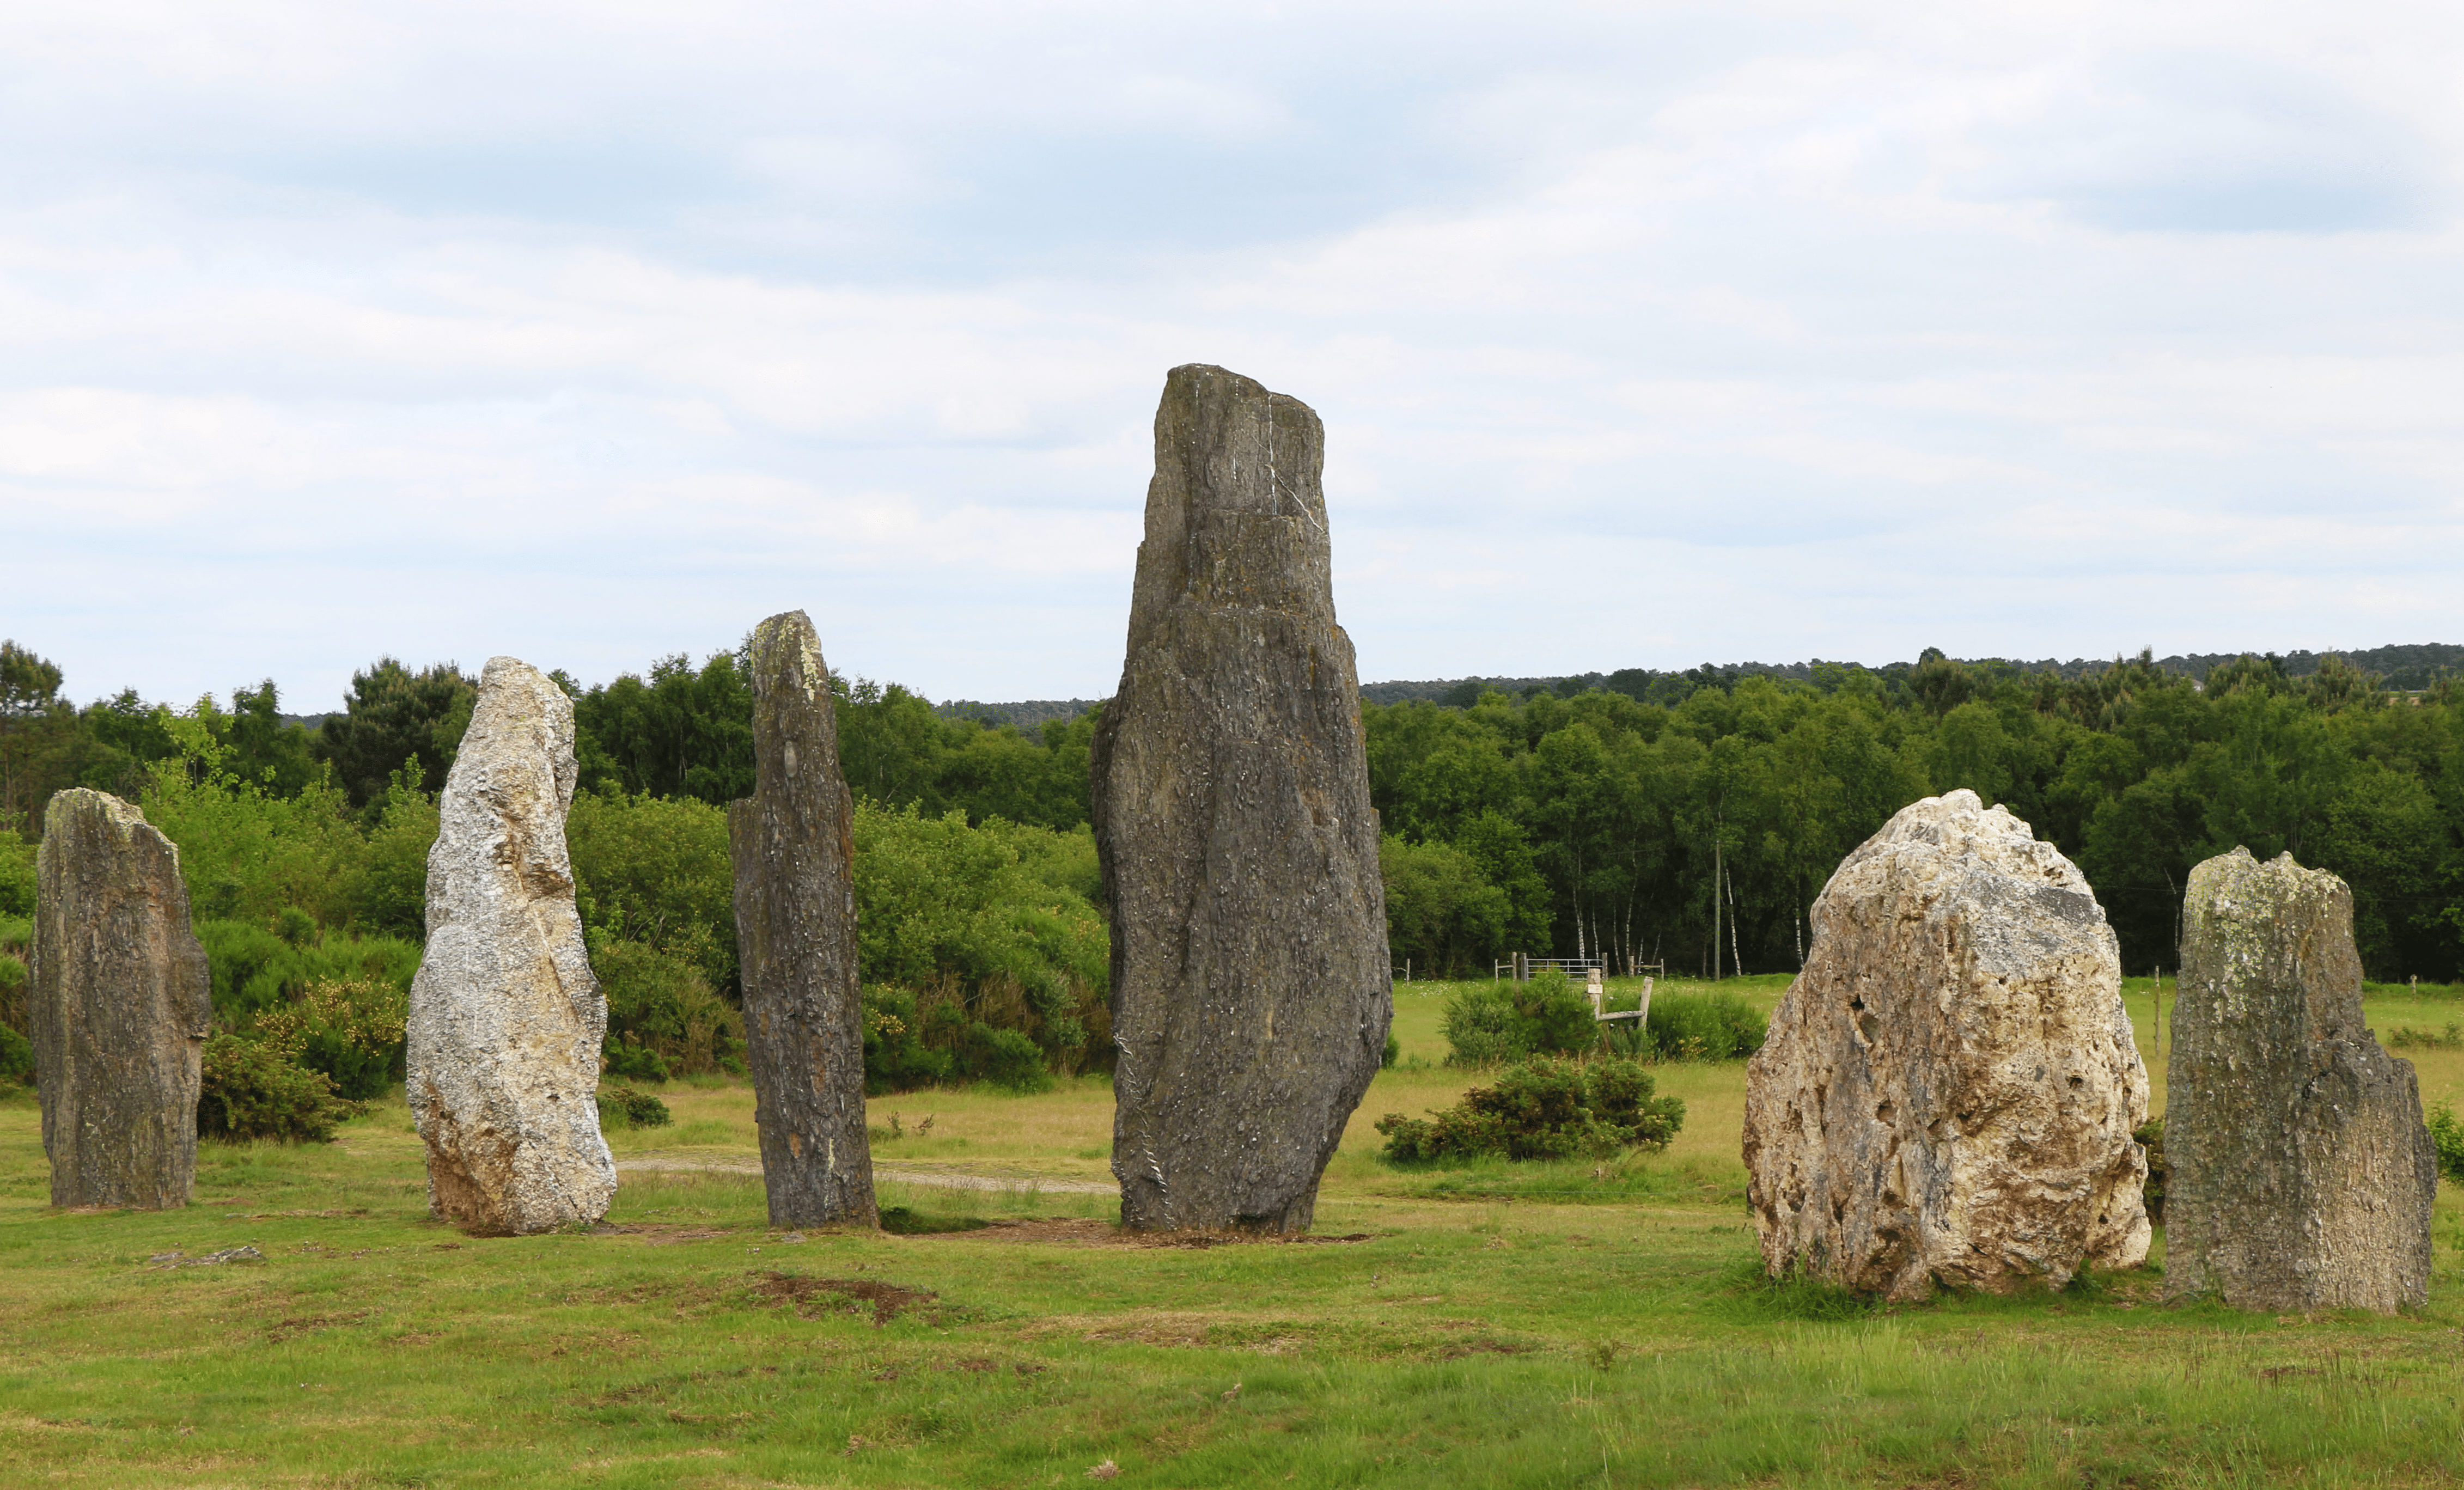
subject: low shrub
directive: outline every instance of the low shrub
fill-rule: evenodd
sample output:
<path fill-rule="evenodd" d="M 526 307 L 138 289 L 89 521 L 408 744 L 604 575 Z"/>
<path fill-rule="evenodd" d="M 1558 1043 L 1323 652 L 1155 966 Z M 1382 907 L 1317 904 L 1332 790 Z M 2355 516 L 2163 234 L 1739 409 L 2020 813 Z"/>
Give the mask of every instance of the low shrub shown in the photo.
<path fill-rule="evenodd" d="M 23 1034 L 6 1024 L 0 1024 L 0 1088 L 20 1085 L 33 1085 L 34 1080 L 34 1053 L 31 1041 Z"/>
<path fill-rule="evenodd" d="M 1395 1163 L 1429 1163 L 1500 1156 L 1517 1160 L 1611 1156 L 1633 1146 L 1663 1150 L 1681 1128 L 1685 1109 L 1680 1098 L 1657 1098 L 1654 1080 L 1640 1064 L 1624 1059 L 1591 1062 L 1539 1061 L 1507 1067 L 1493 1086 L 1472 1088 L 1457 1106 L 1423 1121 L 1388 1113 L 1375 1127 L 1388 1138 L 1383 1156 Z"/>
<path fill-rule="evenodd" d="M 613 1087 L 601 1087 L 595 1095 L 603 1128 L 657 1128 L 671 1126 L 672 1119 L 671 1111 L 658 1096 L 622 1085 Z"/>
<path fill-rule="evenodd" d="M 2442 1103 L 2429 1116 L 2427 1125 L 2432 1138 L 2441 1173 L 2452 1179 L 2464 1181 L 2464 1121 L 2460 1121 L 2448 1104 Z"/>
<path fill-rule="evenodd" d="M 1049 1090 L 1056 1079 L 1045 1063 L 1044 1051 L 1025 1033 L 975 1020 L 966 1024 L 953 1052 L 957 1075 L 1022 1094 Z"/>
<path fill-rule="evenodd" d="M 200 1136 L 233 1141 L 330 1142 L 335 1126 L 365 1110 L 362 1104 L 341 1097 L 329 1076 L 297 1064 L 272 1046 L 217 1030 L 205 1043 L 197 1127 Z"/>
<path fill-rule="evenodd" d="M 631 1079 L 666 1079 L 669 1073 L 697 1075 L 743 1071 L 743 1021 L 741 1013 L 718 995 L 699 965 L 643 943 L 593 931 L 589 935 L 589 958 L 608 1000 L 608 1028 L 602 1054 L 611 1068 Z M 647 1051 L 652 1060 L 627 1051 Z"/>
<path fill-rule="evenodd" d="M 1481 1066 L 1520 1060 L 1538 1054 L 1572 1053 L 1588 1049 L 1597 1041 L 1597 1025 L 1588 999 L 1562 972 L 1551 970 L 1520 984 L 1503 982 L 1465 985 L 1448 996 L 1441 1022 L 1450 1045 L 1449 1065 Z"/>
<path fill-rule="evenodd" d="M 1043 1051 L 1048 1069 L 1064 1074 L 1109 1067 L 1113 1058 L 1107 999 L 1110 943 L 1102 914 L 1082 891 L 1099 881 L 1090 836 L 1020 825 L 994 816 L 971 825 L 963 811 L 933 816 L 911 806 L 893 810 L 859 800 L 853 817 L 853 882 L 862 965 L 871 976 L 917 994 L 920 1043 L 951 1054 L 960 1079 L 992 1079 L 968 1065 L 995 1056 L 1006 1070 L 1008 1041 L 996 1048 L 971 1032 L 974 1022 L 1024 1035 Z"/>
<path fill-rule="evenodd" d="M 27 1000 L 30 971 L 28 963 L 8 952 L 0 952 L 0 1027 L 14 1029 L 22 1033 L 27 1019 Z"/>
<path fill-rule="evenodd" d="M 2141 1125 L 2131 1136 L 2145 1149 L 2148 1170 L 2144 1194 L 2146 1214 L 2152 1223 L 2163 1224 L 2167 1168 L 2164 1150 L 2164 1117 L 2158 1116 Z"/>
<path fill-rule="evenodd" d="M 31 918 L 36 908 L 38 895 L 37 848 L 0 819 L 0 941 L 6 941 L 6 924 L 11 917 Z"/>
<path fill-rule="evenodd" d="M 603 1045 L 602 1074 L 627 1081 L 644 1081 L 663 1084 L 671 1079 L 671 1071 L 665 1059 L 657 1051 L 629 1039 L 611 1034 Z"/>
<path fill-rule="evenodd" d="M 2464 1049 L 2464 1021 L 2450 1020 L 2445 1026 L 2443 1033 L 2435 1033 L 2414 1026 L 2401 1026 L 2392 1030 L 2387 1042 L 2391 1049 Z"/>
<path fill-rule="evenodd" d="M 1662 1061 L 1722 1061 L 1750 1057 L 1761 1048 L 1767 1036 L 1768 1020 L 1737 995 L 1722 992 L 1662 994 L 1653 999 L 1646 1020 L 1654 1053 Z"/>

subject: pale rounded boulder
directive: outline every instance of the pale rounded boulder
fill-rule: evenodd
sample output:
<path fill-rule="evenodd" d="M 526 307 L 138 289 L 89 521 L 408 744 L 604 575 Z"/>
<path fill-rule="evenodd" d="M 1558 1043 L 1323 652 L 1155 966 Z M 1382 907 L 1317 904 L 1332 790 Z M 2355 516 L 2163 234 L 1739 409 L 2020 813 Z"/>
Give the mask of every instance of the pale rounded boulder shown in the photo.
<path fill-rule="evenodd" d="M 2144 1262 L 2152 1235 L 2142 1199 L 2146 1157 L 2131 1132 L 2145 1118 L 2149 1086 L 2121 999 L 2118 945 L 2079 868 L 2013 816 L 1963 789 L 1910 804 L 1841 863 L 1813 908 L 1814 941 L 1805 968 L 1774 1013 L 1768 1041 L 1749 1065 L 1744 1152 L 1763 1256 L 1772 1276 L 1795 1272 L 1899 1300 L 1922 1299 L 1937 1285 L 2002 1291 L 2026 1279 L 2059 1286 L 2086 1263 L 2112 1270 Z"/>

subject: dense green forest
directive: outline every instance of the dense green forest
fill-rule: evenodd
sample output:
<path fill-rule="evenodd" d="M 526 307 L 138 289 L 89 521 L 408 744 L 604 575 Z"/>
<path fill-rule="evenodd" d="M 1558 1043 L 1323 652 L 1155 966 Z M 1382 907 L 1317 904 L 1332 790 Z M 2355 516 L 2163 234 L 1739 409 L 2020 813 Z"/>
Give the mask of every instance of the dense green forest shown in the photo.
<path fill-rule="evenodd" d="M 2181 889 L 2190 866 L 2237 844 L 2339 871 L 2355 888 L 2362 953 L 2373 978 L 2453 979 L 2464 948 L 2464 690 L 2449 678 L 2406 693 L 2331 657 L 2300 676 L 2268 657 L 2216 663 L 2201 681 L 2142 656 L 2086 671 L 1955 661 L 1932 652 L 1885 673 L 1824 662 L 1794 677 L 1714 669 L 1654 675 L 1645 689 L 1490 690 L 1460 704 L 1416 699 L 1363 708 L 1395 955 L 1423 976 L 1480 973 L 1513 950 L 1709 970 L 1718 895 L 1721 962 L 1730 970 L 1787 971 L 1802 960 L 1808 908 L 1838 860 L 1907 801 L 1959 786 L 2004 804 L 2080 864 L 2114 921 L 2129 969 L 2171 968 Z M 424 929 L 424 865 L 440 790 L 471 714 L 474 682 L 450 664 L 413 669 L 385 658 L 355 676 L 341 712 L 312 732 L 283 721 L 272 682 L 173 710 L 123 693 L 78 708 L 53 664 L 0 644 L 0 942 L 32 907 L 33 833 L 52 791 L 82 783 L 135 799 L 182 847 L 197 916 L 223 939 L 239 1014 L 317 975 L 311 942 L 353 967 L 399 969 Z M 889 1084 L 970 1075 L 1020 1083 L 1107 1062 L 1104 934 L 1087 812 L 1091 712 L 1021 730 L 985 706 L 947 712 L 896 685 L 837 683 L 844 771 L 860 800 L 858 874 L 871 1066 Z M 588 689 L 554 673 L 575 699 L 582 782 L 570 827 L 580 903 L 611 1000 L 611 1059 L 621 1069 L 704 1068 L 731 1060 L 737 989 L 723 803 L 751 788 L 750 690 L 737 653 L 719 650 L 696 666 L 682 654 Z"/>
<path fill-rule="evenodd" d="M 2128 968 L 2172 967 L 2182 887 L 2191 865 L 2238 844 L 2334 870 L 2353 886 L 2363 957 L 2373 978 L 2453 977 L 2464 933 L 2464 695 L 2452 678 L 2418 695 L 2387 692 L 2370 676 L 2332 661 L 2298 679 L 2270 658 L 2213 667 L 2203 683 L 2140 657 L 2073 677 L 1927 655 L 1900 678 L 1823 663 L 1803 681 L 1756 676 L 1696 687 L 1673 706 L 1606 690 L 1513 698 L 1494 691 L 1466 709 L 1416 701 L 1364 708 L 1375 797 L 1390 835 L 1388 887 L 1397 943 L 1438 967 L 1476 966 L 1495 948 L 1598 953 L 1696 972 L 1709 967 L 1716 865 L 1723 905 L 1723 961 L 1755 972 L 1798 967 L 1810 907 L 1837 862 L 1909 800 L 1963 786 L 2007 807 L 2079 864 L 2114 923 Z"/>
<path fill-rule="evenodd" d="M 174 710 L 123 693 L 80 709 L 64 697 L 59 668 L 27 649 L 0 643 L 0 1029 L 22 1026 L 23 956 L 34 894 L 33 836 L 53 792 L 83 784 L 133 799 L 179 847 L 196 918 L 215 964 L 217 1017 L 244 1035 L 275 1029 L 346 1096 L 361 1094 L 370 1038 L 399 1065 L 400 1025 L 369 1002 L 385 984 L 398 1004 L 425 931 L 425 873 L 440 791 L 471 716 L 475 682 L 450 664 L 413 670 L 385 658 L 356 675 L 342 712 L 313 732 L 283 721 L 272 682 Z M 1106 941 L 1086 801 L 1090 718 L 1046 724 L 1037 734 L 937 716 L 929 703 L 900 688 L 849 681 L 838 696 L 845 771 L 859 795 L 857 891 L 868 1011 L 868 1067 L 885 1085 L 970 1077 L 1025 1085 L 1110 1061 Z M 720 651 L 696 668 L 680 655 L 586 690 L 557 673 L 575 700 L 581 783 L 567 827 L 580 909 L 610 1006 L 609 1066 L 627 1078 L 727 1068 L 740 1057 L 740 1004 L 724 802 L 751 790 L 750 690 L 737 654 Z M 307 1007 L 328 1010 L 332 1028 L 289 1029 Z M 10 1078 L 12 1044 L 0 1033 L 0 1081 Z"/>

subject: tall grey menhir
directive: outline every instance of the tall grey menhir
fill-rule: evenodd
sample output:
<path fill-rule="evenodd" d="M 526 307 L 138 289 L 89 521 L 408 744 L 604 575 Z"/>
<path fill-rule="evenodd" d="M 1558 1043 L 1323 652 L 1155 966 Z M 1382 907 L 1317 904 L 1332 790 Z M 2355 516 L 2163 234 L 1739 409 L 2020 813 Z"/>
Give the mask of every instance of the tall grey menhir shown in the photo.
<path fill-rule="evenodd" d="M 202 1046 L 211 1020 L 209 963 L 193 931 L 177 848 L 128 801 L 79 787 L 55 794 L 48 804 L 37 866 L 38 887 L 29 1013 L 38 1078 L 43 1142 L 51 1162 L 54 1205 L 166 1209 L 187 1205 L 193 1189 Z"/>
<path fill-rule="evenodd" d="M 756 627 L 751 644 L 756 770 L 756 795 L 729 805 L 736 917 L 745 999 L 748 1060 L 757 1093 L 759 1129 L 770 1218 L 778 1226 L 877 1221 L 866 1123 L 856 917 L 852 893 L 852 803 L 840 768 L 830 680 L 809 618 L 798 611 L 771 617 Z"/>
<path fill-rule="evenodd" d="M 1371 804 L 1353 649 L 1335 620 L 1322 477 L 1323 426 L 1307 405 L 1221 368 L 1192 363 L 1169 373 L 1155 421 L 1155 472 L 1149 491 L 1122 679 L 1091 743 L 1091 807 L 1112 931 L 1111 1009 L 1118 1055 L 1113 1166 L 1130 1227 L 1306 1231 L 1323 1169 L 1379 1063 L 1393 1011 L 1376 814 Z"/>

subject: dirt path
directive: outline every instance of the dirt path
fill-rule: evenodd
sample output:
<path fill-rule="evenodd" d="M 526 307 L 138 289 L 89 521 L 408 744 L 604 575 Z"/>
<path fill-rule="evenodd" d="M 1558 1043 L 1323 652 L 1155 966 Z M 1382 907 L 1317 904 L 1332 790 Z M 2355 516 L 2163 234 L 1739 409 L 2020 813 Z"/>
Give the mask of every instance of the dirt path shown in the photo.
<path fill-rule="evenodd" d="M 989 1192 L 1034 1191 L 1045 1194 L 1113 1194 L 1118 1185 L 1025 1173 L 1003 1175 L 876 1165 L 873 1175 L 877 1181 Z M 697 1153 L 653 1150 L 629 1154 L 616 1160 L 615 1168 L 620 1172 L 693 1171 L 759 1174 L 762 1167 L 758 1155 L 732 1153 Z"/>

